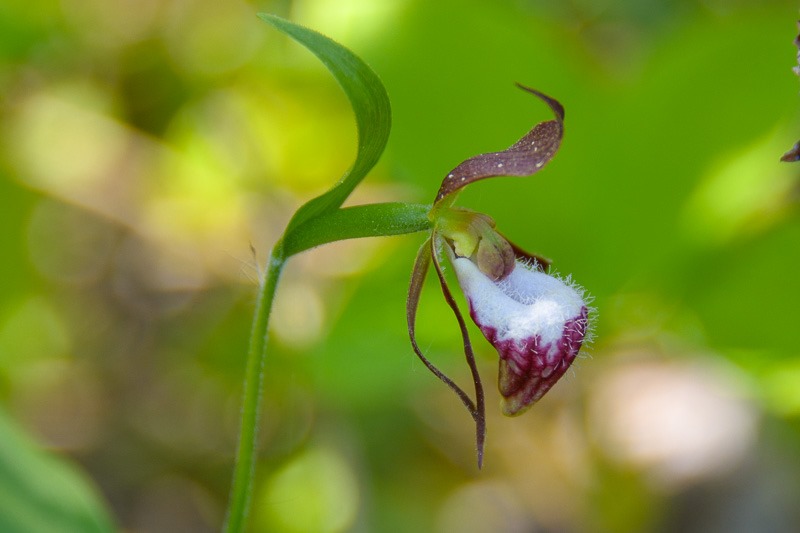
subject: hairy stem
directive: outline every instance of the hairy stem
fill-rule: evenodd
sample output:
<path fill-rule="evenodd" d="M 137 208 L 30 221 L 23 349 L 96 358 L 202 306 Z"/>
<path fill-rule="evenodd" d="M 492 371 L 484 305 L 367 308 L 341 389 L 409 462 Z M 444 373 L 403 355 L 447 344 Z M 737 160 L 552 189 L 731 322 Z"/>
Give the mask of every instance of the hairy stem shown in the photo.
<path fill-rule="evenodd" d="M 365 237 L 398 235 L 426 230 L 431 226 L 427 214 L 431 206 L 415 204 L 385 203 L 358 206 L 335 210 L 311 219 L 288 231 L 272 250 L 264 277 L 261 281 L 251 332 L 245 373 L 241 427 L 229 502 L 224 529 L 224 533 L 241 533 L 245 531 L 253 486 L 257 434 L 263 383 L 263 375 L 267 353 L 267 337 L 270 314 L 279 278 L 286 261 L 289 257 L 310 248 L 338 240 Z"/>
<path fill-rule="evenodd" d="M 263 373 L 267 352 L 267 337 L 270 314 L 278 281 L 286 260 L 282 241 L 279 241 L 273 249 L 261 284 L 252 326 L 247 358 L 243 397 L 242 418 L 229 504 L 224 529 L 225 533 L 240 533 L 245 531 L 251 498 L 255 466 L 257 433 L 263 384 Z"/>

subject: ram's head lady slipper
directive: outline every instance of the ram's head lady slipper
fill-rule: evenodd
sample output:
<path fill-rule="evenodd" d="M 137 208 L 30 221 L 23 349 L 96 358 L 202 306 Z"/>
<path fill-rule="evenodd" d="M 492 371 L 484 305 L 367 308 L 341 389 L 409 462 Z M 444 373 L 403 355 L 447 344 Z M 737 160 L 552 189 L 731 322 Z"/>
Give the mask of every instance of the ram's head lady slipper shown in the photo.
<path fill-rule="evenodd" d="M 473 261 L 465 257 L 453 257 L 452 262 L 460 285 L 469 303 L 470 315 L 487 339 L 497 350 L 500 356 L 499 389 L 503 398 L 503 413 L 510 416 L 521 414 L 548 391 L 571 365 L 581 347 L 586 331 L 588 310 L 581 291 L 559 279 L 538 270 L 537 265 L 519 261 L 511 273 L 501 281 L 494 281 L 483 273 Z"/>
<path fill-rule="evenodd" d="M 562 280 L 547 273 L 551 261 L 524 251 L 509 241 L 495 229 L 495 222 L 486 215 L 453 206 L 456 193 L 469 184 L 485 178 L 500 176 L 526 176 L 538 172 L 556 154 L 563 136 L 564 109 L 559 102 L 535 90 L 519 85 L 524 90 L 535 95 L 547 103 L 555 115 L 555 119 L 540 123 L 507 150 L 475 156 L 458 165 L 443 181 L 430 214 L 433 227 L 430 237 L 419 251 L 412 275 L 407 304 L 408 329 L 414 351 L 428 369 L 456 393 L 475 419 L 478 465 L 482 464 L 485 435 L 485 410 L 483 389 L 464 319 L 446 281 L 442 265 L 445 256 L 450 261 L 469 306 L 471 317 L 500 356 L 498 385 L 503 401 L 503 413 L 512 416 L 520 414 L 529 408 L 554 386 L 575 359 L 587 334 L 589 323 L 589 311 L 583 291 L 569 280 Z M 461 330 L 465 355 L 474 382 L 475 401 L 423 355 L 416 342 L 415 329 L 416 313 L 424 279 L 432 263 L 447 303 L 453 310 Z"/>

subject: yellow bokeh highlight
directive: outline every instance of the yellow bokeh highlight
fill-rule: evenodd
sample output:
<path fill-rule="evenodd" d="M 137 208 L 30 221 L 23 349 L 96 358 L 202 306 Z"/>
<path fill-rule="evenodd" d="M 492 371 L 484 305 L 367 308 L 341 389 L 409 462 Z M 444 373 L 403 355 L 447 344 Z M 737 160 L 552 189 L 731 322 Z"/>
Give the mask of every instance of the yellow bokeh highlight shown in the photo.
<path fill-rule="evenodd" d="M 777 155 L 783 152 L 786 135 L 779 135 L 773 132 L 741 150 L 719 160 L 702 179 L 690 198 L 683 214 L 684 231 L 691 241 L 707 244 L 723 244 L 738 236 L 752 235 L 777 221 L 785 211 L 790 192 L 795 182 L 795 168 L 779 161 Z"/>
<path fill-rule="evenodd" d="M 268 479 L 260 498 L 255 504 L 259 531 L 269 531 L 275 533 L 334 533 L 347 530 L 354 523 L 359 507 L 359 489 L 355 474 L 342 455 L 331 449 L 321 447 L 308 450 L 291 460 Z"/>

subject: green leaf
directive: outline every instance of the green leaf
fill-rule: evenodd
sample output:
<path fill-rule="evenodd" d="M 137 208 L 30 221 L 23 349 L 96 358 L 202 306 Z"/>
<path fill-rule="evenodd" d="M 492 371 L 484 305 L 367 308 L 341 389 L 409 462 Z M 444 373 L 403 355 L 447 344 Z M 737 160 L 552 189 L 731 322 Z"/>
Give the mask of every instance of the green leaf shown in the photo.
<path fill-rule="evenodd" d="M 70 464 L 38 448 L 20 429 L 15 426 L 4 412 L 0 411 L 0 531 L 6 532 L 77 533 L 112 532 L 115 528 L 105 508 L 89 484 Z"/>
<path fill-rule="evenodd" d="M 286 231 L 287 235 L 304 222 L 340 207 L 356 186 L 376 164 L 386 145 L 391 125 L 391 108 L 386 90 L 376 74 L 356 55 L 344 47 L 319 33 L 270 14 L 260 13 L 259 17 L 294 39 L 316 55 L 332 73 L 344 90 L 352 105 L 356 118 L 358 134 L 358 144 L 356 160 L 352 166 L 336 184 L 324 194 L 309 201 L 300 208 L 289 223 Z"/>
<path fill-rule="evenodd" d="M 430 229 L 431 223 L 428 217 L 431 205 L 396 203 L 380 203 L 338 209 L 310 220 L 300 225 L 284 239 L 283 248 L 287 257 L 308 249 L 333 241 L 356 238 L 406 234 Z"/>

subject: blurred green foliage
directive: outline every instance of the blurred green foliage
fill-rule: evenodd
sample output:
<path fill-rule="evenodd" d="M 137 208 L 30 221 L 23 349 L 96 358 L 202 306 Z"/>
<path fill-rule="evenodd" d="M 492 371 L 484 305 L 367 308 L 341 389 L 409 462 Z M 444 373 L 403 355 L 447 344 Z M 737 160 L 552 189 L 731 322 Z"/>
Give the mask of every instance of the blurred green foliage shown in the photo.
<path fill-rule="evenodd" d="M 445 172 L 470 155 L 505 148 L 548 114 L 512 85 L 516 80 L 556 96 L 566 107 L 566 138 L 556 159 L 537 177 L 477 183 L 459 197 L 459 204 L 493 215 L 503 233 L 525 248 L 549 257 L 597 298 L 596 340 L 587 357 L 530 412 L 518 419 L 501 418 L 490 386 L 486 469 L 475 472 L 471 421 L 456 399 L 413 359 L 404 322 L 404 298 L 418 237 L 335 243 L 292 258 L 278 292 L 266 389 L 254 531 L 726 531 L 794 531 L 800 529 L 800 355 L 796 343 L 800 248 L 797 166 L 777 162 L 799 135 L 798 80 L 794 75 L 797 5 L 787 0 L 569 0 L 415 0 L 175 1 L 7 0 L 0 4 L 0 229 L 4 247 L 0 309 L 0 409 L 54 454 L 45 464 L 77 463 L 98 489 L 70 474 L 56 485 L 45 467 L 31 466 L 24 481 L 7 469 L 0 472 L 0 494 L 24 495 L 31 510 L 52 503 L 34 488 L 44 485 L 63 503 L 101 495 L 114 522 L 127 531 L 215 531 L 221 523 L 231 474 L 245 356 L 257 267 L 297 206 L 335 181 L 353 160 L 356 130 L 345 96 L 313 56 L 259 22 L 254 12 L 268 10 L 319 30 L 356 51 L 383 78 L 393 106 L 393 128 L 386 155 L 351 200 L 430 202 Z M 433 287 L 421 297 L 419 342 L 431 359 L 462 383 L 467 379 L 456 324 Z M 493 380 L 496 355 L 478 335 L 474 337 L 486 382 Z M 2 449 L 22 462 L 41 455 L 26 438 Z"/>
<path fill-rule="evenodd" d="M 0 515 L 0 528 L 5 531 L 73 532 L 80 533 L 113 531 L 114 527 L 104 508 L 96 500 L 96 496 L 81 477 L 58 460 L 41 453 L 34 444 L 28 441 L 3 414 L 0 420 Z"/>

